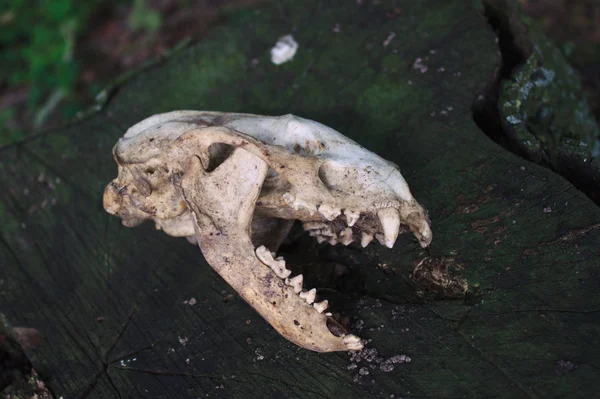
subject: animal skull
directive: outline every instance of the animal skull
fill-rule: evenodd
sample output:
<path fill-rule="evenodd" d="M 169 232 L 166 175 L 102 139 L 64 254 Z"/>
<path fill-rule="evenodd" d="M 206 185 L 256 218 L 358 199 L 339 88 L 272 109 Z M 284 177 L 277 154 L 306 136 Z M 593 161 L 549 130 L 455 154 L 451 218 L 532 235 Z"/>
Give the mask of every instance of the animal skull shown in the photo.
<path fill-rule="evenodd" d="M 432 233 L 426 212 L 415 200 L 397 166 L 385 160 L 334 130 L 317 122 L 290 115 L 277 117 L 198 111 L 177 111 L 150 117 L 131 127 L 113 148 L 113 156 L 118 165 L 118 177 L 107 186 L 104 193 L 104 206 L 107 212 L 121 217 L 124 225 L 130 227 L 149 219 L 169 235 L 187 237 L 191 242 L 198 243 L 207 262 L 253 307 L 282 335 L 299 346 L 319 352 L 362 349 L 360 338 L 347 333 L 326 313 L 327 301 L 315 302 L 316 289 L 303 290 L 302 275 L 291 277 L 285 261 L 274 254 L 296 219 L 302 221 L 305 229 L 320 242 L 348 245 L 355 241 L 365 248 L 374 238 L 391 249 L 400 232 L 412 231 L 424 248 L 432 241 Z"/>

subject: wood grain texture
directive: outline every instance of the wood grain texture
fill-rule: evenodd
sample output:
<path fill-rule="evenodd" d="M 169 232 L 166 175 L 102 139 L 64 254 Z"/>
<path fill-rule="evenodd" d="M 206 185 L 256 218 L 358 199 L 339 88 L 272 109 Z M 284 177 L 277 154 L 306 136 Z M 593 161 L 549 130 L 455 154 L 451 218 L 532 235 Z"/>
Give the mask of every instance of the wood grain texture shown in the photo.
<path fill-rule="evenodd" d="M 471 104 L 493 76 L 500 62 L 495 36 L 478 11 L 465 1 L 373 2 L 287 0 L 235 15 L 230 24 L 212 33 L 207 40 L 138 73 L 117 87 L 101 110 L 78 122 L 0 151 L 0 280 L 0 311 L 11 325 L 35 328 L 47 338 L 44 346 L 26 353 L 54 396 L 68 398 L 218 398 L 445 397 L 551 397 L 594 394 L 600 356 L 599 320 L 600 210 L 561 176 L 504 151 L 483 134 L 472 121 Z M 435 236 L 430 252 L 421 250 L 413 237 L 401 236 L 393 250 L 374 244 L 366 248 L 319 245 L 295 229 L 282 250 L 294 272 L 305 270 L 307 286 L 316 286 L 336 310 L 351 318 L 362 338 L 373 339 L 360 360 L 343 353 L 321 355 L 300 349 L 281 338 L 213 272 L 198 250 L 183 240 L 166 236 L 149 225 L 128 229 L 102 210 L 101 198 L 105 184 L 117 175 L 110 149 L 129 126 L 152 114 L 179 109 L 212 110 L 276 115 L 290 113 L 325 123 L 400 166 L 417 199 L 430 211 Z M 426 255 L 445 257 L 460 265 L 472 291 L 464 300 L 437 300 L 419 290 L 410 276 L 415 262 Z M 300 46 L 294 61 L 277 67 L 269 62 L 269 50 L 279 36 L 292 32 Z M 389 358 L 405 353 L 413 361 L 386 367 Z M 425 73 L 411 67 L 417 57 L 428 67 Z M 183 302 L 193 297 L 198 301 L 193 307 Z"/>

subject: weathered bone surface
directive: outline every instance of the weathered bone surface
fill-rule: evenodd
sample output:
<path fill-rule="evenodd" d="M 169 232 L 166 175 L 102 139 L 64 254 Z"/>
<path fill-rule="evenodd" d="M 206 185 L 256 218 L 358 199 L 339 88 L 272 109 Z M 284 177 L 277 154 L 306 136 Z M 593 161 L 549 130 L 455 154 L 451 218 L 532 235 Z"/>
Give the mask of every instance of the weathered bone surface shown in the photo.
<path fill-rule="evenodd" d="M 107 186 L 104 193 L 104 206 L 107 212 L 121 217 L 125 226 L 134 226 L 149 219 L 169 235 L 188 238 L 192 243 L 198 243 L 207 262 L 256 310 L 284 337 L 302 347 L 321 352 L 362 349 L 362 344 L 359 338 L 344 331 L 330 316 L 327 300 L 316 302 L 316 290 L 302 288 L 303 275 L 291 276 L 284 259 L 274 254 L 289 231 L 294 220 L 301 220 L 306 231 L 321 243 L 367 246 L 375 238 L 388 248 L 393 246 L 399 233 L 412 231 L 423 248 L 431 243 L 432 233 L 426 212 L 415 200 L 397 166 L 385 160 L 334 130 L 317 122 L 289 115 L 277 117 L 198 111 L 177 111 L 150 117 L 131 127 L 113 148 L 113 156 L 118 165 L 118 177 Z"/>

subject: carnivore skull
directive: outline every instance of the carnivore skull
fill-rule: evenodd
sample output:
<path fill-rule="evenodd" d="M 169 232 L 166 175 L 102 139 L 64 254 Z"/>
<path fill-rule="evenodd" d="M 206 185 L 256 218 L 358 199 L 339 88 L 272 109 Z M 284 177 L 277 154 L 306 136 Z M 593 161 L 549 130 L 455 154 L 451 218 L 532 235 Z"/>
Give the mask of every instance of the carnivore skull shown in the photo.
<path fill-rule="evenodd" d="M 149 219 L 169 235 L 187 238 L 198 244 L 207 262 L 282 335 L 299 346 L 319 352 L 362 349 L 359 337 L 345 333 L 343 327 L 329 328 L 335 322 L 326 311 L 327 301 L 315 302 L 316 291 L 303 289 L 303 275 L 292 277 L 283 258 L 274 254 L 295 220 L 300 220 L 306 230 L 320 242 L 348 245 L 354 242 L 365 248 L 374 238 L 391 249 L 399 233 L 411 230 L 423 248 L 431 243 L 432 233 L 426 212 L 413 197 L 397 166 L 367 150 L 338 132 L 317 122 L 290 115 L 274 117 L 245 114 L 192 111 L 177 111 L 150 117 L 131 127 L 113 148 L 113 156 L 118 165 L 118 177 L 107 186 L 104 195 L 104 206 L 107 212 L 121 217 L 125 226 L 134 226 Z"/>

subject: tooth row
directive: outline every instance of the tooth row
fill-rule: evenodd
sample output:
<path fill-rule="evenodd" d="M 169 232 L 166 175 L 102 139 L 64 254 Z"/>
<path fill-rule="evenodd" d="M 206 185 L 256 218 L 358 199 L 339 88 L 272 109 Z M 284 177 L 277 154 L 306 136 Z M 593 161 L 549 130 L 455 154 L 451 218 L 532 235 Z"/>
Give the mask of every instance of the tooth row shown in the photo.
<path fill-rule="evenodd" d="M 271 268 L 276 275 L 280 278 L 284 279 L 290 276 L 291 270 L 286 269 L 286 265 L 285 261 L 282 256 L 274 260 L 273 255 L 265 246 L 260 246 L 255 251 L 257 258 L 264 264 Z"/>
<path fill-rule="evenodd" d="M 316 237 L 319 243 L 329 241 L 331 245 L 336 245 L 338 241 L 344 245 L 348 245 L 354 241 L 353 233 L 350 227 L 354 225 L 360 216 L 360 212 L 355 212 L 346 208 L 344 211 L 348 227 L 341 231 L 338 238 L 332 227 L 322 222 L 308 222 L 304 223 L 304 229 L 308 231 L 311 236 Z M 398 236 L 401 222 L 399 213 L 397 209 L 390 207 L 377 210 L 377 214 L 384 234 L 376 234 L 375 237 L 381 244 L 389 248 L 393 248 Z M 334 208 L 327 204 L 321 204 L 318 209 L 319 213 L 329 221 L 332 221 L 342 213 L 339 208 Z M 361 246 L 365 247 L 374 239 L 373 234 L 361 233 Z M 293 200 L 293 196 L 290 195 Z"/>
<path fill-rule="evenodd" d="M 293 288 L 294 292 L 299 295 L 300 298 L 305 300 L 307 304 L 312 305 L 317 312 L 322 313 L 328 308 L 328 301 L 326 300 L 315 303 L 316 295 L 316 289 L 314 288 L 308 291 L 302 291 L 303 279 L 303 275 L 300 274 L 292 278 L 289 278 L 291 271 L 285 268 L 285 262 L 282 256 L 274 260 L 275 253 L 271 252 L 264 246 L 260 246 L 255 251 L 258 258 L 261 262 L 270 267 L 277 276 L 285 280 L 285 284 Z"/>

